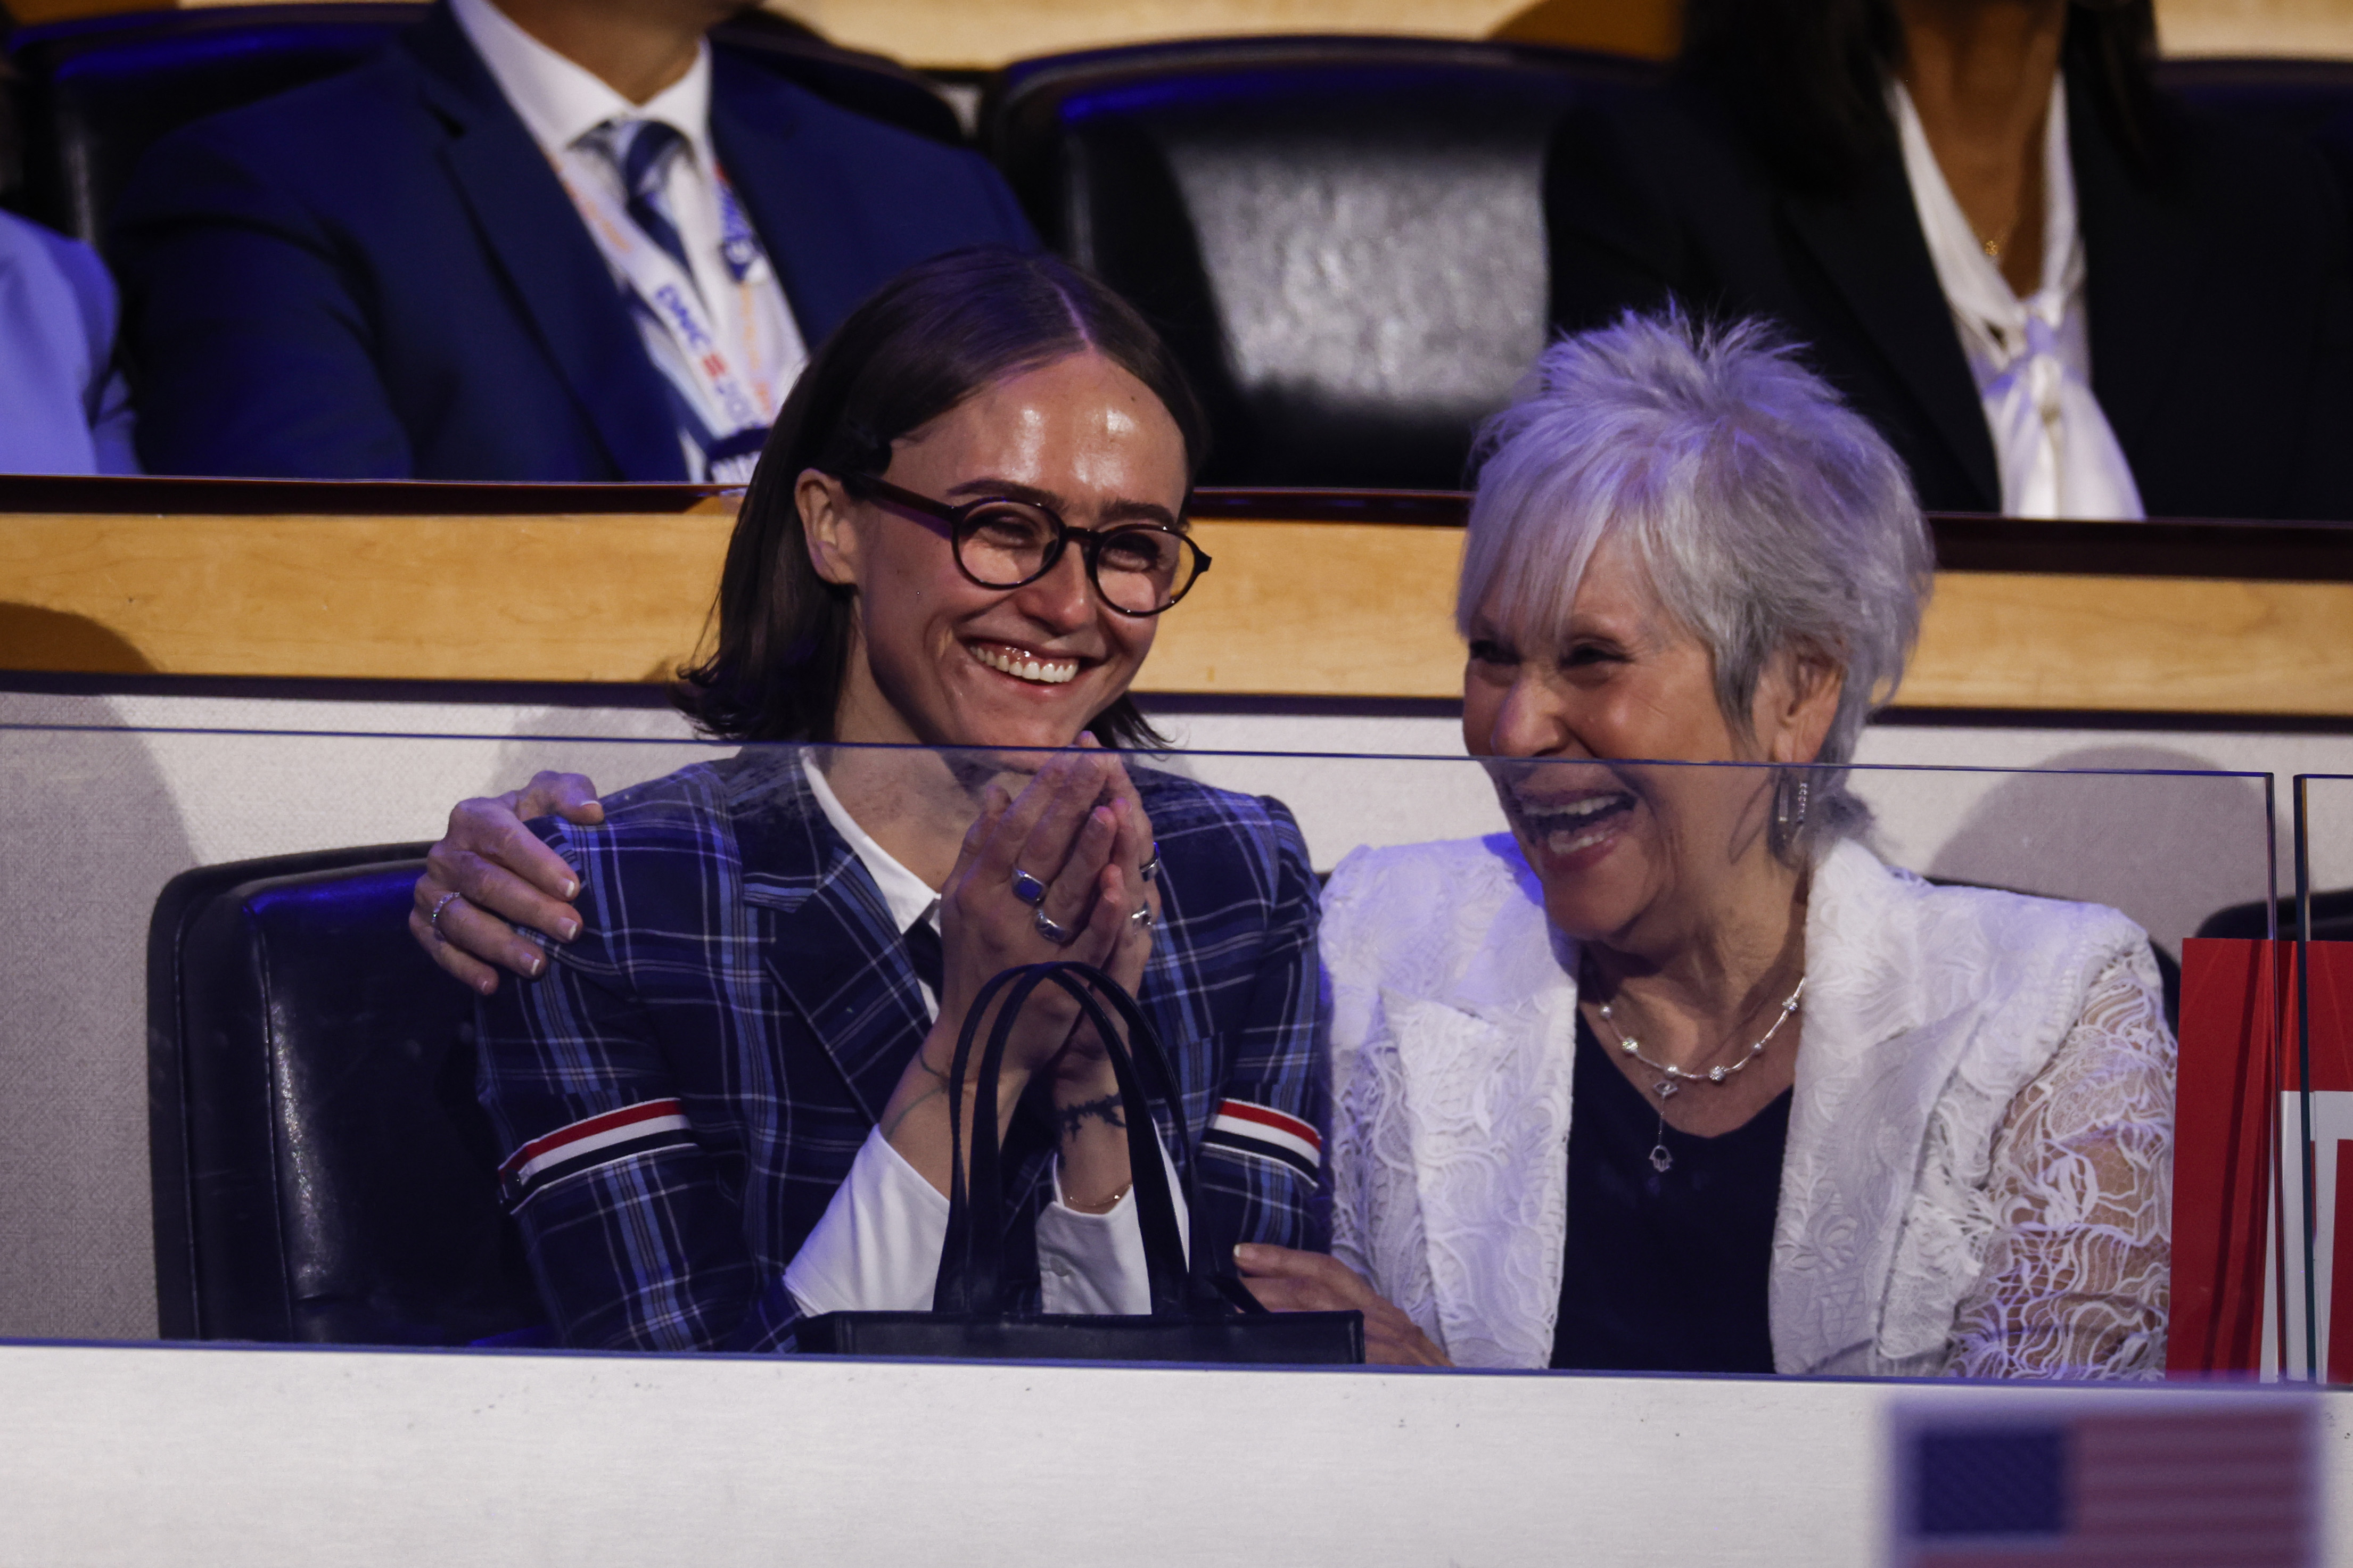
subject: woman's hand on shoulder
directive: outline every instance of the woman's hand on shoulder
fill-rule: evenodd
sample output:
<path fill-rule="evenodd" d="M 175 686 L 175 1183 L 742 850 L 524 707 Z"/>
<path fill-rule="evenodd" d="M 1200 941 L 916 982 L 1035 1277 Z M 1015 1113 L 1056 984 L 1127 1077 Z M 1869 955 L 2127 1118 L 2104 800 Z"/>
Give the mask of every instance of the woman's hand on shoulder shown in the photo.
<path fill-rule="evenodd" d="M 1446 1367 L 1453 1363 L 1404 1311 L 1382 1297 L 1347 1266 L 1328 1255 L 1260 1244 L 1245 1244 L 1236 1247 L 1236 1259 L 1245 1284 L 1261 1303 L 1274 1311 L 1357 1310 L 1364 1314 L 1367 1363 L 1377 1364 Z"/>
<path fill-rule="evenodd" d="M 522 925 L 560 942 L 575 938 L 581 926 L 572 902 L 579 891 L 578 875 L 523 824 L 529 819 L 552 815 L 578 826 L 598 826 L 605 816 L 593 783 L 584 775 L 542 772 L 522 788 L 499 796 L 468 799 L 452 809 L 445 837 L 428 851 L 426 870 L 416 885 L 409 923 L 412 935 L 443 970 L 484 996 L 498 989 L 498 967 L 531 978 L 545 967 L 543 950 L 512 928 Z"/>

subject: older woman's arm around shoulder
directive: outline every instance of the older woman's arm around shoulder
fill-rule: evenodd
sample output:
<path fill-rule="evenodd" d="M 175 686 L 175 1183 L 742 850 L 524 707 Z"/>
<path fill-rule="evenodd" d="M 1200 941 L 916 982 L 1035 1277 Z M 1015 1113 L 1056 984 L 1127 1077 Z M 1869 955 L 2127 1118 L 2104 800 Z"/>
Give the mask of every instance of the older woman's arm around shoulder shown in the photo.
<path fill-rule="evenodd" d="M 2082 1014 L 2049 1065 L 2015 1098 L 1996 1139 L 1988 1194 L 1995 1207 L 1996 1234 L 1981 1279 L 1958 1309 L 1949 1373 L 1972 1377 L 2137 1379 L 2163 1375 L 2168 1317 L 2175 1043 L 2164 1019 L 2154 963 L 2145 947 L 2113 960 L 2093 985 Z"/>

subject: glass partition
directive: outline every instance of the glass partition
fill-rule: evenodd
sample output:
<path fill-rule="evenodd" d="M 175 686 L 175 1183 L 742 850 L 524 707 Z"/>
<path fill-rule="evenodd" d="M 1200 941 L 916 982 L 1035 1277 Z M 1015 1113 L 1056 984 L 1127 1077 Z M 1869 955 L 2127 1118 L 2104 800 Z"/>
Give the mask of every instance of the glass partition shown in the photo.
<path fill-rule="evenodd" d="M 2279 934 L 2296 944 L 2293 980 L 2282 1000 L 2290 1083 L 2300 1090 L 2287 1097 L 2284 1145 L 2295 1155 L 2282 1161 L 2288 1236 L 2305 1268 L 2286 1293 L 2286 1336 L 2292 1370 L 2316 1369 L 2319 1382 L 2353 1384 L 2353 1229 L 2339 1231 L 2340 1216 L 2353 1213 L 2353 1160 L 2343 1157 L 2353 1134 L 2353 777 L 2298 774 L 2292 783 L 2295 858 Z"/>
<path fill-rule="evenodd" d="M 1779 1195 L 1746 1218 L 1856 1274 L 1854 1300 L 1911 1301 L 1902 1323 L 1817 1313 L 1811 1336 L 1769 1325 L 1779 1369 L 1903 1373 L 1941 1370 L 1977 1323 L 1969 1369 L 1998 1374 L 2120 1341 L 2061 1323 L 2023 1352 L 1991 1330 L 2020 1301 L 1963 1282 L 1990 1242 L 1963 1190 L 1994 1183 L 2018 1205 L 2053 1199 L 2026 1138 L 2065 1135 L 2099 1049 L 2125 1075 L 2168 1057 L 2186 940 L 2222 911 L 2271 906 L 2273 814 L 2265 774 L 1718 765 L 1221 752 L 1125 757 L 1124 784 L 1084 781 L 1073 754 L 717 746 L 662 732 L 564 737 L 19 726 L 0 730 L 0 775 L 9 789 L 5 1054 L 22 1089 L 5 1115 L 26 1173 L 3 1199 L 20 1249 L 0 1336 L 280 1338 L 471 1343 L 533 1327 L 499 1315 L 533 1279 L 505 1213 L 625 1159 L 695 1158 L 757 1275 L 790 1262 L 905 1074 L 944 984 L 893 941 L 954 865 L 974 810 L 1019 797 L 1050 763 L 1077 824 L 1145 812 L 1156 877 L 1114 879 L 1135 906 L 1091 929 L 1145 948 L 1138 992 L 1176 1068 L 1182 1147 L 1208 1235 L 1320 1242 L 1335 1210 L 1351 1258 L 1471 1365 L 1547 1365 L 1559 1300 L 1457 1297 L 1433 1238 L 1559 1280 L 1576 1126 L 1605 1125 L 1588 1100 L 1606 1083 L 1644 1116 L 1628 1191 L 1705 1166 L 1721 1139 L 1786 1102 Z M 411 856 L 462 800 L 519 788 L 543 770 L 587 774 L 608 798 L 608 822 L 561 838 L 586 873 L 578 942 L 554 943 L 555 980 L 507 981 L 483 1015 L 407 938 Z M 1044 958 L 1062 931 L 1087 952 L 1095 876 L 1065 885 L 1066 842 L 1031 827 L 947 930 L 946 978 L 988 924 L 1001 957 Z M 646 1050 L 629 1071 L 570 1058 L 565 1089 L 484 1119 L 472 1096 L 554 1012 L 512 1000 L 567 977 Z M 607 1113 L 671 1101 L 643 1145 L 607 1142 L 530 1171 L 532 1145 Z M 1470 1187 L 1381 1185 L 1426 1110 Z M 314 1216 L 388 1247 L 374 1259 L 270 1219 L 272 1183 L 301 1200 L 345 1191 Z M 1952 1223 L 1955 1252 L 1886 1235 L 1836 1241 L 1864 1213 Z M 258 1005 L 238 944 L 283 941 L 310 956 Z M 256 1331 L 244 1271 L 271 1266 L 297 1281 L 277 1333 Z M 727 1068 L 709 1053 L 790 1025 L 818 1054 Z M 2143 1107 L 2120 1105 L 2117 1166 L 2147 1175 Z M 417 1243 L 404 1203 L 459 1227 Z M 438 1037 L 401 1021 L 427 1004 L 454 1022 Z M 1660 976 L 1683 976 L 1711 1003 L 1680 1007 Z M 2158 1185 L 2116 1201 L 2147 1229 Z M 414 1172 L 396 1190 L 366 1179 L 370 1160 Z M 1324 900 L 1320 981 L 1303 942 Z M 294 857 L 205 879 L 195 868 Z M 1703 978 L 1738 973 L 1728 1001 Z"/>
<path fill-rule="evenodd" d="M 2334 942 L 2353 940 L 2353 775 L 2302 774 L 2293 779 L 2295 852 L 2292 886 L 2284 890 L 2297 901 L 2292 925 L 2280 934 L 2292 938 Z"/>

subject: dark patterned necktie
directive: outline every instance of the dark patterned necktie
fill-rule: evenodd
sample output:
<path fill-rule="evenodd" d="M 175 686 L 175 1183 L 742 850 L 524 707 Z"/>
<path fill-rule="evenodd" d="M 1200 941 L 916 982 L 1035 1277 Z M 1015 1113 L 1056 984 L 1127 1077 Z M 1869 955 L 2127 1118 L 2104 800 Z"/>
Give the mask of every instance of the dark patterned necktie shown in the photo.
<path fill-rule="evenodd" d="M 628 215 L 641 231 L 675 262 L 691 283 L 694 274 L 664 194 L 670 158 L 684 148 L 686 139 L 676 128 L 658 121 L 628 121 L 600 128 L 596 141 L 620 174 Z"/>
<path fill-rule="evenodd" d="M 928 918 L 919 920 L 904 932 L 903 942 L 914 973 L 930 989 L 934 999 L 942 994 L 944 987 L 944 948 L 941 937 Z"/>

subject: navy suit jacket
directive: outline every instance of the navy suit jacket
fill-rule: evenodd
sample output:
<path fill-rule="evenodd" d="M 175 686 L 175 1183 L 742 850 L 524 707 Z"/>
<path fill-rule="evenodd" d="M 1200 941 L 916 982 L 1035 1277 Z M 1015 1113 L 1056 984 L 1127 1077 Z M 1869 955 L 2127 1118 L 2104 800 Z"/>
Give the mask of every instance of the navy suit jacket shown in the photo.
<path fill-rule="evenodd" d="M 604 259 L 536 144 L 445 5 L 375 59 L 346 74 L 185 127 L 150 151 L 115 213 L 113 251 L 124 289 L 142 454 L 152 471 L 259 476 L 526 480 L 680 480 L 687 476 L 665 391 Z M 770 254 L 803 335 L 813 350 L 866 295 L 905 267 L 959 246 L 1037 243 L 1003 180 L 979 157 L 839 109 L 725 49 L 714 50 L 712 129 L 718 153 Z"/>
<path fill-rule="evenodd" d="M 2176 109 L 2179 167 L 2163 181 L 2137 176 L 2093 100 L 2071 84 L 2069 130 L 2086 271 L 2093 385 L 2152 517 L 2339 518 L 2353 516 L 2353 278 L 2343 203 L 2325 165 L 2312 149 Z M 1555 147 L 1548 176 L 1554 325 L 1577 331 L 1674 297 L 1701 313 L 1774 317 L 1905 459 L 1923 505 L 1930 510 L 1997 511 L 2001 502 L 1995 454 L 1978 396 L 1931 261 L 1894 137 L 1848 190 L 1817 195 L 1786 187 L 1716 98 L 1681 85 L 1567 123 Z"/>

